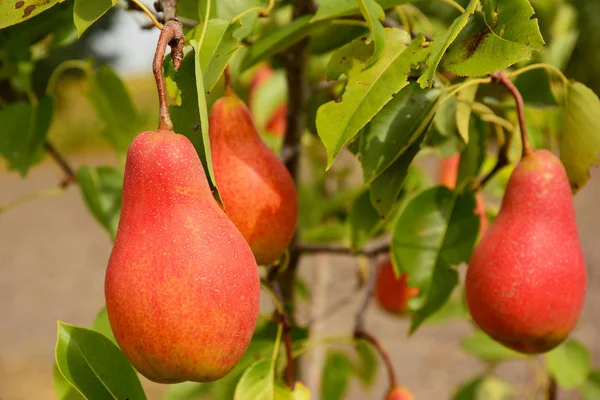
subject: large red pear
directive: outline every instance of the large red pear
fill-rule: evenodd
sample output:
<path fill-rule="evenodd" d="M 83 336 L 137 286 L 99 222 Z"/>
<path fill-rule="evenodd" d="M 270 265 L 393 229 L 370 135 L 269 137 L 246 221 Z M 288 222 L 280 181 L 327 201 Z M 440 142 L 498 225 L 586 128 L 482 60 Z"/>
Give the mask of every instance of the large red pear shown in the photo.
<path fill-rule="evenodd" d="M 509 180 L 499 213 L 473 253 L 468 266 L 466 278 L 466 296 L 469 309 L 475 323 L 492 338 L 508 347 L 523 353 L 543 353 L 555 347 L 565 340 L 577 323 L 584 301 L 587 279 L 586 267 L 577 229 L 570 185 L 564 168 L 559 159 L 548 150 L 539 150 L 525 156 L 515 168 Z"/>
<path fill-rule="evenodd" d="M 225 96 L 216 101 L 212 107 L 209 120 L 209 131 L 213 166 L 217 185 L 227 214 L 249 243 L 259 264 L 264 265 L 272 263 L 283 255 L 291 240 L 296 227 L 298 212 L 298 200 L 294 181 L 283 163 L 261 140 L 254 125 L 249 109 L 229 88 Z"/>
<path fill-rule="evenodd" d="M 108 317 L 117 342 L 126 356 L 136 369 L 150 380 L 163 383 L 171 383 L 189 380 L 202 382 L 213 381 L 225 376 L 239 361 L 249 345 L 258 317 L 260 283 L 257 266 L 250 248 L 240 233 L 227 217 L 211 194 L 201 163 L 193 146 L 187 138 L 167 130 L 140 133 L 133 141 L 127 155 L 123 188 L 122 210 L 117 234 L 106 272 L 105 293 Z"/>

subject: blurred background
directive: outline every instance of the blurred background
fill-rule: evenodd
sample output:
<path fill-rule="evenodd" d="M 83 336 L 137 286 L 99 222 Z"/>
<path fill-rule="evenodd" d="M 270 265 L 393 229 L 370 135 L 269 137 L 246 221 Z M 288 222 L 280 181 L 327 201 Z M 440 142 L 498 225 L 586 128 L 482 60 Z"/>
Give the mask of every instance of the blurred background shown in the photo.
<path fill-rule="evenodd" d="M 0 400 L 53 399 L 52 368 L 57 320 L 88 327 L 104 302 L 103 288 L 105 267 L 111 248 L 111 238 L 92 217 L 82 201 L 79 189 L 73 185 L 64 194 L 35 199 L 0 213 Z M 400 380 L 420 399 L 448 399 L 459 384 L 485 369 L 485 365 L 461 350 L 459 343 L 474 330 L 464 321 L 425 325 L 408 340 L 408 321 L 389 317 L 373 305 L 367 319 L 369 329 L 376 332 L 392 356 Z M 155 84 L 151 74 L 151 63 L 158 34 L 156 30 L 141 30 L 140 25 L 146 22 L 141 15 L 114 9 L 108 13 L 78 41 L 55 52 L 35 68 L 35 90 L 42 92 L 53 69 L 64 60 L 94 58 L 97 63 L 109 63 L 124 80 L 147 130 L 155 128 L 157 120 L 157 104 Z M 358 277 L 353 258 L 321 255 L 303 259 L 299 272 L 312 289 L 310 301 L 302 304 L 301 320 L 312 323 L 312 335 L 350 334 L 353 322 L 352 314 L 360 296 L 354 296 L 340 307 L 330 307 L 357 290 Z M 49 137 L 73 165 L 117 165 L 117 157 L 102 136 L 103 125 L 86 98 L 86 82 L 78 72 L 64 74 L 57 87 L 58 108 Z M 600 0 L 556 1 L 532 0 L 545 40 L 549 43 L 556 30 L 567 29 L 577 33 L 562 44 L 571 55 L 564 69 L 566 75 L 583 83 L 600 94 L 600 43 Z M 589 345 L 596 368 L 600 365 L 600 277 L 596 269 L 600 261 L 600 248 L 597 244 L 600 231 L 600 214 L 597 210 L 600 193 L 600 173 L 593 169 L 591 182 L 575 197 L 578 224 L 589 271 L 589 286 L 584 315 L 575 336 Z M 45 161 L 32 169 L 24 181 L 18 174 L 0 168 L 0 206 L 22 196 L 55 186 L 63 174 L 52 161 Z M 305 382 L 318 397 L 324 351 L 316 349 L 305 358 L 302 365 Z M 537 378 L 530 364 L 520 361 L 504 363 L 499 370 L 501 376 L 518 385 L 529 385 Z M 382 399 L 388 381 L 381 369 L 375 387 L 367 393 L 354 381 L 347 399 Z M 437 2 L 422 1 L 414 3 L 429 15 L 437 13 L 440 20 L 454 16 Z M 149 399 L 160 399 L 165 387 L 144 381 Z M 418 162 L 432 178 L 437 171 L 432 157 L 423 157 Z M 579 399 L 577 392 L 560 393 L 560 399 Z M 574 26 L 560 27 L 561 20 Z"/>

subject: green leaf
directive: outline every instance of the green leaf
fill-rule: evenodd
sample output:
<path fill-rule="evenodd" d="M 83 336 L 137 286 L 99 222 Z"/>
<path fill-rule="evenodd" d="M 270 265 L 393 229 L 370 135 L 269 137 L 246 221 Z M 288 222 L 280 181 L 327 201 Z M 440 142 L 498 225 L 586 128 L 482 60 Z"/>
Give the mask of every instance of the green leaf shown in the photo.
<path fill-rule="evenodd" d="M 234 36 L 234 31 L 239 27 L 239 23 L 230 23 L 224 20 L 211 19 L 208 25 L 200 53 L 200 65 L 203 72 L 203 79 L 205 91 L 210 93 L 218 81 L 226 66 L 234 55 L 242 46 Z"/>
<path fill-rule="evenodd" d="M 534 11 L 528 0 L 482 0 L 486 14 L 475 13 L 461 33 L 449 48 L 444 58 L 443 66 L 450 71 L 461 76 L 474 76 L 485 75 L 507 67 L 523 60 L 529 59 L 534 51 L 542 50 L 544 42 L 539 29 L 538 22 L 534 15 Z"/>
<path fill-rule="evenodd" d="M 529 105 L 542 108 L 553 107 L 558 104 L 552 88 L 552 83 L 546 69 L 539 68 L 541 69 L 534 69 L 518 75 L 514 81 L 514 84 L 522 95 L 524 102 Z"/>
<path fill-rule="evenodd" d="M 355 374 L 359 379 L 361 383 L 364 387 L 372 387 L 375 382 L 375 378 L 377 377 L 378 369 L 378 357 L 371 345 L 363 340 L 361 340 L 356 344 L 356 348 L 358 356 L 358 363 L 353 368 Z"/>
<path fill-rule="evenodd" d="M 515 359 L 524 358 L 525 356 L 502 345 L 491 338 L 481 330 L 477 330 L 470 336 L 461 342 L 461 347 L 467 352 L 483 360 L 493 362 Z"/>
<path fill-rule="evenodd" d="M 418 80 L 419 84 L 424 88 L 429 86 L 432 84 L 435 73 L 440 62 L 444 56 L 448 48 L 453 42 L 467 23 L 470 17 L 474 12 L 480 0 L 471 0 L 464 13 L 455 19 L 448 29 L 440 32 L 434 36 L 430 49 L 431 55 L 427 61 L 427 72 L 422 75 Z"/>
<path fill-rule="evenodd" d="M 581 385 L 580 390 L 583 400 L 594 400 L 600 398 L 600 370 L 595 370 L 590 373 L 586 381 Z"/>
<path fill-rule="evenodd" d="M 275 386 L 275 393 L 274 400 L 310 400 L 311 398 L 310 391 L 301 383 L 296 381 L 293 392 L 289 387 L 277 382 Z"/>
<path fill-rule="evenodd" d="M 104 305 L 97 314 L 95 319 L 92 325 L 92 329 L 102 334 L 109 339 L 118 346 L 110 325 L 107 313 L 106 307 Z"/>
<path fill-rule="evenodd" d="M 21 176 L 25 177 L 33 164 L 40 161 L 43 155 L 43 148 L 52 120 L 54 108 L 54 98 L 46 96 L 40 99 L 38 105 L 22 101 L 8 104 L 0 109 L 0 125 L 2 129 L 0 136 L 0 153 L 7 161 L 10 169 L 18 171 Z"/>
<path fill-rule="evenodd" d="M 0 29 L 25 21 L 65 0 L 15 0 L 13 1 L 4 1 L 0 2 Z"/>
<path fill-rule="evenodd" d="M 512 391 L 508 383 L 496 377 L 485 375 L 483 375 L 470 380 L 460 386 L 455 394 L 453 395 L 452 400 L 510 400 Z"/>
<path fill-rule="evenodd" d="M 472 104 L 475 99 L 478 88 L 478 85 L 470 85 L 458 92 L 456 98 L 456 122 L 459 135 L 465 143 L 468 143 L 469 137 L 469 128 L 472 109 Z"/>
<path fill-rule="evenodd" d="M 115 240 L 120 215 L 122 196 L 123 171 L 112 167 L 100 167 L 94 168 L 86 166 L 81 166 L 77 172 L 77 179 L 84 202 L 93 216 L 109 233 L 112 239 Z"/>
<path fill-rule="evenodd" d="M 564 120 L 562 132 L 560 139 L 560 157 L 566 169 L 573 192 L 579 191 L 589 180 L 589 169 L 599 163 L 600 143 L 600 100 L 594 92 L 579 82 L 572 82 L 567 87 L 565 102 Z"/>
<path fill-rule="evenodd" d="M 375 0 L 356 0 L 356 2 L 359 6 L 360 12 L 364 17 L 369 27 L 374 47 L 372 55 L 366 62 L 367 67 L 369 67 L 378 60 L 382 53 L 385 46 L 385 31 L 383 26 L 380 21 L 385 19 L 385 12 Z"/>
<path fill-rule="evenodd" d="M 135 371 L 123 354 L 111 341 L 99 333 L 91 330 L 66 324 L 58 321 L 58 335 L 56 347 L 56 358 L 59 369 L 68 382 L 72 385 L 85 397 L 89 399 L 127 399 L 131 400 L 146 399 L 145 395 Z"/>
<path fill-rule="evenodd" d="M 360 143 L 360 158 L 365 184 L 369 184 L 395 162 L 425 131 L 434 115 L 431 111 L 437 102 L 439 95 L 439 90 L 421 89 L 417 83 L 411 83 L 394 95 L 391 101 L 387 103 L 367 125 L 364 129 Z"/>
<path fill-rule="evenodd" d="M 268 80 L 255 88 L 249 100 L 249 104 L 255 125 L 260 132 L 265 132 L 268 123 L 276 109 L 287 101 L 287 83 L 285 73 L 282 69 L 276 69 L 272 74 Z"/>
<path fill-rule="evenodd" d="M 372 205 L 368 191 L 364 191 L 354 202 L 350 211 L 348 218 L 348 225 L 351 247 L 354 250 L 361 249 L 382 225 L 383 221 L 376 209 Z"/>
<path fill-rule="evenodd" d="M 310 23 L 311 16 L 308 15 L 298 18 L 267 35 L 265 35 L 260 38 L 250 46 L 242 62 L 242 69 L 246 69 L 251 67 L 257 63 L 274 55 L 291 46 L 306 37 L 313 31 L 321 27 L 325 22 L 318 22 Z"/>
<path fill-rule="evenodd" d="M 312 21 L 316 21 L 335 18 L 349 15 L 356 14 L 360 11 L 356 0 L 322 0 L 319 4 L 317 11 Z M 410 2 L 410 0 L 378 0 L 377 3 L 384 9 L 390 8 L 394 6 Z"/>
<path fill-rule="evenodd" d="M 465 182 L 472 181 L 478 176 L 486 157 L 486 138 L 488 134 L 489 125 L 476 116 L 472 116 L 469 120 L 470 127 L 468 130 L 469 134 L 469 138 L 467 146 L 461 152 L 457 175 L 456 186 L 461 187 Z"/>
<path fill-rule="evenodd" d="M 75 0 L 73 19 L 78 32 L 78 37 L 81 37 L 85 30 L 88 28 L 118 2 L 118 0 Z"/>
<path fill-rule="evenodd" d="M 95 110 L 98 116 L 104 123 L 103 134 L 108 141 L 117 151 L 121 156 L 125 155 L 130 144 L 134 137 L 140 133 L 141 122 L 134 104 L 128 91 L 121 79 L 108 65 L 102 65 L 95 74 L 89 78 L 87 95 Z"/>
<path fill-rule="evenodd" d="M 474 213 L 475 207 L 475 199 L 472 191 L 465 189 L 454 193 L 443 186 L 436 186 L 419 194 L 411 200 L 397 220 L 392 239 L 392 257 L 400 272 L 407 272 L 409 285 L 420 289 L 418 298 L 408 305 L 413 313 L 410 331 L 412 334 L 423 321 L 433 314 L 445 304 L 458 282 L 458 272 L 452 268 L 469 259 L 478 233 L 479 219 Z"/>
<path fill-rule="evenodd" d="M 234 400 L 270 400 L 274 399 L 274 377 L 272 365 L 270 359 L 265 359 L 263 360 L 258 360 L 245 371 L 237 385 L 235 393 Z"/>
<path fill-rule="evenodd" d="M 202 76 L 202 72 L 198 58 L 198 53 L 194 51 L 189 51 L 185 55 L 179 70 L 175 72 L 169 59 L 165 60 L 167 74 L 173 82 L 174 81 L 181 94 L 181 105 L 170 106 L 169 108 L 175 132 L 186 136 L 193 144 L 202 162 L 205 172 L 214 195 L 217 196 L 216 186 L 211 158 L 208 130 L 208 114 Z"/>
<path fill-rule="evenodd" d="M 198 400 L 207 396 L 212 388 L 212 385 L 210 384 L 195 382 L 183 382 L 178 384 L 170 385 L 169 386 L 162 400 Z"/>
<path fill-rule="evenodd" d="M 339 151 L 391 100 L 393 95 L 408 85 L 407 77 L 412 68 L 417 64 L 425 59 L 428 53 L 428 48 L 420 48 L 421 38 L 417 38 L 409 46 L 405 45 L 410 39 L 407 33 L 397 29 L 386 29 L 386 46 L 377 62 L 369 68 L 365 69 L 368 60 L 373 52 L 373 43 L 367 44 L 360 38 L 341 48 L 332 56 L 329 66 L 328 78 L 336 78 L 343 73 L 347 75 L 348 81 L 341 101 L 330 101 L 319 108 L 316 121 L 318 133 L 326 148 L 328 156 L 327 167 L 330 167 Z"/>
<path fill-rule="evenodd" d="M 590 372 L 592 363 L 590 354 L 586 346 L 580 341 L 570 340 L 563 343 L 545 355 L 548 370 L 556 379 L 559 386 L 567 390 L 575 388 L 583 384 L 587 378 Z"/>
<path fill-rule="evenodd" d="M 53 364 L 53 378 L 54 390 L 57 400 L 86 400 L 65 378 L 60 371 L 55 361 Z"/>
<path fill-rule="evenodd" d="M 323 374 L 321 382 L 321 398 L 329 400 L 342 400 L 347 391 L 352 371 L 352 365 L 350 360 L 344 353 L 338 352 L 328 352 L 323 368 Z"/>

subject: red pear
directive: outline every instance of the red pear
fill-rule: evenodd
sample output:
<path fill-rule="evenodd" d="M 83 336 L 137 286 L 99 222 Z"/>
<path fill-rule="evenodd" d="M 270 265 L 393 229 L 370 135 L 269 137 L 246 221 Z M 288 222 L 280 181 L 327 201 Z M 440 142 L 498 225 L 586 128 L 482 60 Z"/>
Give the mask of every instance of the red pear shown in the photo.
<path fill-rule="evenodd" d="M 391 260 L 389 258 L 380 265 L 375 288 L 375 296 L 378 303 L 383 309 L 390 313 L 398 315 L 403 315 L 407 314 L 408 306 L 408 300 L 413 297 L 417 296 L 419 292 L 419 288 L 412 288 L 408 287 L 407 278 L 407 273 L 402 273 L 399 278 L 396 278 Z"/>
<path fill-rule="evenodd" d="M 227 214 L 243 235 L 252 249 L 258 263 L 262 265 L 270 264 L 283 255 L 291 240 L 295 230 L 298 214 L 298 201 L 294 181 L 283 163 L 260 139 L 247 106 L 228 88 L 226 95 L 215 102 L 210 112 L 209 131 L 213 166 L 217 185 Z"/>
<path fill-rule="evenodd" d="M 555 347 L 565 340 L 577 323 L 584 301 L 587 279 L 586 267 L 577 229 L 570 185 L 564 168 L 559 159 L 548 150 L 539 150 L 525 156 L 514 169 L 508 183 L 499 214 L 475 249 L 468 266 L 466 278 L 466 298 L 471 315 L 478 326 L 492 338 L 510 348 L 523 353 L 543 353 Z"/>
<path fill-rule="evenodd" d="M 212 196 L 199 158 L 192 144 L 186 137 L 167 130 L 140 133 L 133 141 L 127 155 L 123 188 L 122 210 L 117 234 L 106 272 L 105 293 L 108 317 L 117 342 L 125 355 L 137 370 L 150 380 L 163 383 L 190 381 L 206 382 L 216 380 L 226 375 L 239 361 L 249 345 L 258 318 L 260 285 L 257 265 L 249 246 Z"/>
<path fill-rule="evenodd" d="M 439 183 L 446 186 L 450 189 L 455 189 L 460 159 L 460 154 L 456 154 L 449 157 L 443 158 L 440 163 L 439 174 Z M 489 220 L 486 213 L 485 204 L 481 192 L 476 192 L 476 205 L 475 214 L 480 216 L 480 220 L 479 235 L 482 236 L 486 231 L 489 226 Z"/>
<path fill-rule="evenodd" d="M 397 385 L 393 387 L 392 387 L 388 393 L 385 400 L 414 400 L 414 396 L 405 388 L 401 386 Z"/>

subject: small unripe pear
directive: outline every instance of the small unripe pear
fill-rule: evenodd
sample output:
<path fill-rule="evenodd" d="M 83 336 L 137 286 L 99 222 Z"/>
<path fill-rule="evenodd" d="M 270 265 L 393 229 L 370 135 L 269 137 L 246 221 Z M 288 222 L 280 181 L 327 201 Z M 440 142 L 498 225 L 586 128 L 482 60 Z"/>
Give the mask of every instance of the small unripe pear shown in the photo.
<path fill-rule="evenodd" d="M 385 400 L 413 400 L 415 399 L 413 395 L 405 388 L 401 386 L 397 385 L 397 386 L 392 387 L 388 393 Z"/>
<path fill-rule="evenodd" d="M 510 348 L 523 353 L 542 353 L 554 348 L 566 339 L 576 324 L 584 302 L 587 280 L 586 267 L 577 229 L 570 185 L 564 168 L 559 159 L 548 150 L 538 150 L 523 157 L 511 174 L 498 215 L 473 252 L 468 266 L 466 278 L 466 298 L 469 309 L 475 323 L 492 338 Z"/>
<path fill-rule="evenodd" d="M 391 260 L 389 258 L 380 264 L 375 289 L 375 296 L 378 303 L 384 310 L 390 313 L 398 315 L 406 315 L 408 310 L 408 300 L 413 297 L 418 295 L 420 289 L 408 287 L 407 278 L 407 273 L 402 273 L 398 279 L 395 274 Z"/>

